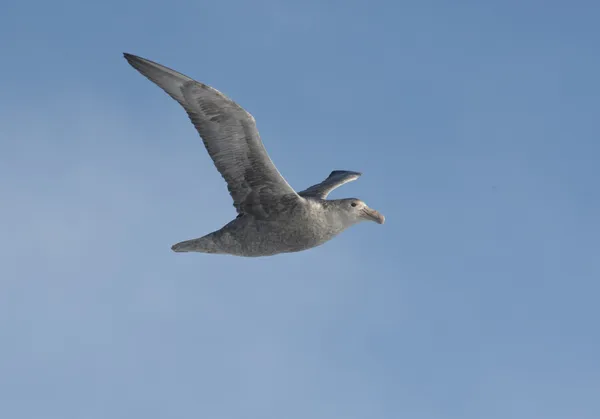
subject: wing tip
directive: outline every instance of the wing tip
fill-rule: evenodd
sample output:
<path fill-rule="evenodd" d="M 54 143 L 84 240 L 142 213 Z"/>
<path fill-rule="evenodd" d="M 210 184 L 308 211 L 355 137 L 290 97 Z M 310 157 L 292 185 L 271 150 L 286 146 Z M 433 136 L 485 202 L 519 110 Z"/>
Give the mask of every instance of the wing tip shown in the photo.
<path fill-rule="evenodd" d="M 362 176 L 362 172 L 351 171 L 345 170 L 334 170 L 330 173 L 329 177 L 345 174 L 343 175 L 349 175 L 358 177 Z"/>
<path fill-rule="evenodd" d="M 123 52 L 123 56 L 130 65 L 139 71 L 141 71 L 141 67 L 144 63 L 145 60 L 140 57 L 136 56 L 136 55 L 125 52 Z"/>
<path fill-rule="evenodd" d="M 136 56 L 132 54 L 127 52 L 123 52 L 123 57 L 129 62 L 130 62 L 136 58 L 137 58 Z"/>

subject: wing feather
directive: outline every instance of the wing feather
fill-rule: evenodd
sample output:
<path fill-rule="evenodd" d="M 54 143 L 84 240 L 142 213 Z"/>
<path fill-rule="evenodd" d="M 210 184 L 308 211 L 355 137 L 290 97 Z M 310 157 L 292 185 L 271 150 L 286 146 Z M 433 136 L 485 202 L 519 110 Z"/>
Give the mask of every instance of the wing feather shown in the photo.
<path fill-rule="evenodd" d="M 363 174 L 359 172 L 335 170 L 322 182 L 312 186 L 298 193 L 302 197 L 314 197 L 322 199 L 326 199 L 330 192 L 346 183 L 357 179 Z"/>
<path fill-rule="evenodd" d="M 254 118 L 239 105 L 215 89 L 159 64 L 130 54 L 123 54 L 128 62 L 137 70 L 160 87 L 174 99 L 182 105 L 203 141 L 206 148 L 216 167 L 226 182 L 238 213 L 249 213 L 261 218 L 268 217 L 270 211 L 277 206 L 277 201 L 283 196 L 300 198 L 279 172 L 268 155 L 261 140 Z"/>

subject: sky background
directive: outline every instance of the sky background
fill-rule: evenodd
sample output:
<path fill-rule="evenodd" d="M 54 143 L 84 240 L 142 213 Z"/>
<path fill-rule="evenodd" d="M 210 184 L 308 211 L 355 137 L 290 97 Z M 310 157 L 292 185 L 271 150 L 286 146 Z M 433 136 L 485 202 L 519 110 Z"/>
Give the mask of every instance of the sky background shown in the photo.
<path fill-rule="evenodd" d="M 14 419 L 202 418 L 221 419 L 597 419 L 600 415 L 600 191 L 600 54 L 600 4 L 596 1 L 263 1 L 40 1 L 4 0 L 0 12 L 0 417 Z M 298 190 L 323 180 L 333 168 L 362 171 L 364 177 L 333 192 L 332 197 L 359 197 L 386 216 L 386 224 L 362 223 L 321 247 L 300 253 L 253 259 L 170 252 L 171 244 L 216 230 L 235 216 L 227 190 L 183 109 L 122 59 L 124 50 L 160 62 L 223 91 L 255 115 L 266 148 L 285 178 Z"/>

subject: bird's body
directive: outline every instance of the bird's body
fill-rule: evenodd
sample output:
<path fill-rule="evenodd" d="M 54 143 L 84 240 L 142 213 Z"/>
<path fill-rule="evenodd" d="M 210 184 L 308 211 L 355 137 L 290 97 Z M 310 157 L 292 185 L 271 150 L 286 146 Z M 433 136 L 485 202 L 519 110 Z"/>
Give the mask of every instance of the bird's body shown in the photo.
<path fill-rule="evenodd" d="M 195 252 L 254 257 L 301 251 L 323 244 L 352 225 L 364 220 L 371 220 L 382 224 L 385 218 L 358 199 L 325 200 L 330 191 L 359 177 L 361 173 L 348 171 L 333 171 L 326 180 L 298 193 L 290 187 L 274 166 L 262 144 L 253 117 L 237 104 L 216 90 L 175 71 L 154 62 L 129 54 L 124 55 L 131 65 L 156 84 L 183 106 L 199 133 L 217 168 L 226 181 L 239 216 L 219 230 L 202 237 L 177 243 L 171 247 L 175 252 Z"/>
<path fill-rule="evenodd" d="M 203 237 L 178 243 L 172 247 L 174 251 L 198 251 L 206 253 L 223 253 L 241 256 L 267 256 L 282 253 L 296 252 L 309 249 L 325 243 L 350 226 L 350 223 L 344 223 L 342 218 L 338 217 L 329 202 L 313 198 L 299 199 L 282 207 L 282 211 L 269 220 L 261 220 L 251 215 L 246 214 L 239 216 L 220 229 Z"/>

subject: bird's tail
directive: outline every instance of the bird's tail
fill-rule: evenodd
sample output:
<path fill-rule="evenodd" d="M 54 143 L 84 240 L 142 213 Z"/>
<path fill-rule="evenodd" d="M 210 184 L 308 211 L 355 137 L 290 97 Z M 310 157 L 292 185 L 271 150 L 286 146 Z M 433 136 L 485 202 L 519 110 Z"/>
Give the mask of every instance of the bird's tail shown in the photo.
<path fill-rule="evenodd" d="M 200 238 L 183 241 L 175 244 L 170 248 L 175 252 L 188 252 L 213 253 L 223 253 L 214 241 L 212 236 L 210 234 Z"/>

